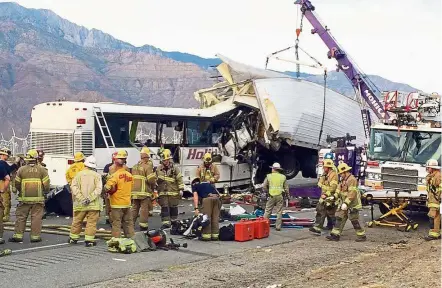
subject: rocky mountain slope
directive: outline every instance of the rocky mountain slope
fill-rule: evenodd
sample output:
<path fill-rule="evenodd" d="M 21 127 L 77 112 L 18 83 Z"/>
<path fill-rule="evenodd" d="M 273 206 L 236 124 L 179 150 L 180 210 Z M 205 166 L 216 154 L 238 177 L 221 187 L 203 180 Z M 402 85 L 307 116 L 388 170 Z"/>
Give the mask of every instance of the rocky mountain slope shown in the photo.
<path fill-rule="evenodd" d="M 14 3 L 0 3 L 0 99 L 2 104 L 0 108 L 0 120 L 3 124 L 0 129 L 5 136 L 10 135 L 12 126 L 17 135 L 26 135 L 28 131 L 30 111 L 35 104 L 60 99 L 80 101 L 115 101 L 143 105 L 177 107 L 192 107 L 198 105 L 193 96 L 193 91 L 213 85 L 207 67 L 220 63 L 219 59 L 207 59 L 189 54 L 177 52 L 167 52 L 148 45 L 137 47 L 114 38 L 110 35 L 95 29 L 89 30 L 66 20 L 48 10 L 28 9 Z M 352 89 L 342 74 L 331 73 L 329 77 L 329 87 L 350 96 Z M 374 80 L 384 89 L 403 89 L 403 85 L 391 82 L 375 75 Z M 322 76 L 304 74 L 307 80 L 322 83 Z"/>

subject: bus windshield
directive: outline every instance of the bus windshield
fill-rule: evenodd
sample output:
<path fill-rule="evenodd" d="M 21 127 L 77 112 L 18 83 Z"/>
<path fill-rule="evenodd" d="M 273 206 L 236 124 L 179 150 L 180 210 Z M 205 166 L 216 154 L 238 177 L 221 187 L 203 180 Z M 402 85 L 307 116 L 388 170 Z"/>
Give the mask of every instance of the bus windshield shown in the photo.
<path fill-rule="evenodd" d="M 376 129 L 372 129 L 371 133 L 368 157 L 372 160 L 404 162 L 420 164 L 424 164 L 431 158 L 439 160 L 441 156 L 441 132 L 409 131 L 384 130 Z"/>

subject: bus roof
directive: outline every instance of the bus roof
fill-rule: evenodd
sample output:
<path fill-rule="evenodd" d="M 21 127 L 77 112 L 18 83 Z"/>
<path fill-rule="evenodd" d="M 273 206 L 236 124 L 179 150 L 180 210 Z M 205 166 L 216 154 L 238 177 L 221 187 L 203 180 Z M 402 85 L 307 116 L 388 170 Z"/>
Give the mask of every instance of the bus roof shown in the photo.
<path fill-rule="evenodd" d="M 63 102 L 47 102 L 36 105 L 34 109 L 39 107 L 52 105 L 57 106 L 71 106 L 73 109 L 78 108 L 87 108 L 92 110 L 95 107 L 100 108 L 102 113 L 122 114 L 147 115 L 161 115 L 180 116 L 197 117 L 212 118 L 230 111 L 238 107 L 230 101 L 226 101 L 213 106 L 208 109 L 180 108 L 161 107 L 143 106 L 130 105 L 122 103 L 98 102 L 100 103 L 80 102 L 61 101 Z"/>

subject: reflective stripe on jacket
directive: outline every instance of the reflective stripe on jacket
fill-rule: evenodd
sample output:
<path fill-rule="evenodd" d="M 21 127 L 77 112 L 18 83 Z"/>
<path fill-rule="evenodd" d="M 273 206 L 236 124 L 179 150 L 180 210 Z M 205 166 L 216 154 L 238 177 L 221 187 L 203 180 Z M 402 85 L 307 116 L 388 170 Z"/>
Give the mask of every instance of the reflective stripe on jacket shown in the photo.
<path fill-rule="evenodd" d="M 166 196 L 164 195 L 173 196 L 179 196 L 179 191 L 184 189 L 183 178 L 182 180 L 182 175 L 179 168 L 173 165 L 169 166 L 167 170 L 163 165 L 159 165 L 156 172 L 157 178 L 158 187 L 157 189 L 159 196 Z"/>
<path fill-rule="evenodd" d="M 150 160 L 146 162 L 141 161 L 137 164 L 131 169 L 131 174 L 133 175 L 134 183 L 132 189 L 132 199 L 143 199 L 147 197 L 152 197 L 153 190 L 156 183 L 156 175 L 153 171 L 153 164 Z"/>
<path fill-rule="evenodd" d="M 96 172 L 87 168 L 79 172 L 72 181 L 71 188 L 73 199 L 73 211 L 102 211 L 102 202 L 100 197 L 102 189 L 102 180 L 100 175 Z M 89 205 L 85 206 L 82 204 L 85 199 L 89 199 L 90 201 Z"/>
<path fill-rule="evenodd" d="M 322 175 L 318 183 L 318 187 L 320 187 L 322 191 L 322 194 L 324 194 L 328 197 L 332 196 L 336 198 L 338 197 L 337 193 L 336 192 L 338 184 L 338 176 L 336 172 L 332 169 L 330 169 L 327 175 Z"/>
<path fill-rule="evenodd" d="M 215 182 L 219 181 L 220 175 L 220 173 L 218 167 L 214 164 L 212 164 L 207 168 L 204 163 L 197 168 L 196 175 L 200 180 L 202 182 Z"/>
<path fill-rule="evenodd" d="M 50 182 L 47 170 L 43 167 L 34 163 L 20 167 L 15 178 L 15 186 L 19 193 L 19 201 L 25 203 L 44 203 L 44 192 L 48 192 L 50 187 Z"/>
<path fill-rule="evenodd" d="M 287 180 L 286 182 L 286 176 L 280 173 L 276 172 L 273 172 L 267 175 L 263 185 L 266 190 L 268 191 L 271 196 L 275 196 L 280 195 L 284 192 L 287 193 L 289 192 Z"/>
<path fill-rule="evenodd" d="M 70 166 L 66 172 L 66 180 L 69 185 L 71 185 L 72 181 L 78 172 L 79 172 L 85 169 L 84 163 L 82 162 L 76 162 Z"/>
<path fill-rule="evenodd" d="M 426 179 L 427 185 L 427 193 L 428 201 L 427 206 L 430 208 L 434 208 L 438 209 L 440 208 L 441 198 L 442 187 L 441 178 L 441 172 L 437 170 L 434 171 L 434 172 L 428 175 L 427 175 Z"/>
<path fill-rule="evenodd" d="M 110 195 L 110 204 L 111 208 L 127 208 L 131 207 L 131 194 L 133 183 L 133 178 L 132 174 L 127 171 L 122 167 L 110 176 L 104 187 L 105 192 L 116 189 L 116 191 Z"/>
<path fill-rule="evenodd" d="M 337 191 L 339 197 L 343 203 L 347 204 L 348 208 L 355 209 L 362 209 L 361 195 L 360 194 L 358 187 L 358 182 L 355 177 L 351 174 L 350 174 L 347 178 L 342 180 L 341 183 L 339 183 Z"/>

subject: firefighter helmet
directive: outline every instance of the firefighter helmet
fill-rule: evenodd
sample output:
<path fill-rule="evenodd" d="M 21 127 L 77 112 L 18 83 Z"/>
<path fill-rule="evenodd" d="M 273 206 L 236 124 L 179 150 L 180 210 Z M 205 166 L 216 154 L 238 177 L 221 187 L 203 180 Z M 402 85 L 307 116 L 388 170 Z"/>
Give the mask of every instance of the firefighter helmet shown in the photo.
<path fill-rule="evenodd" d="M 117 159 L 127 159 L 128 155 L 126 151 L 124 150 L 120 150 L 116 153 L 118 154 L 114 157 Z"/>
<path fill-rule="evenodd" d="M 36 150 L 32 149 L 33 150 L 29 150 L 26 155 L 25 160 L 29 161 L 36 160 L 38 157 L 38 152 Z"/>
<path fill-rule="evenodd" d="M 74 162 L 79 162 L 85 160 L 85 157 L 83 153 L 81 152 L 76 152 L 74 155 Z"/>
<path fill-rule="evenodd" d="M 145 154 L 150 155 L 150 149 L 147 147 L 143 147 L 140 152 L 140 154 Z"/>
<path fill-rule="evenodd" d="M 206 153 L 203 158 L 203 161 L 207 163 L 211 163 L 212 161 L 212 157 L 211 153 Z"/>
<path fill-rule="evenodd" d="M 426 164 L 426 166 L 427 168 L 440 169 L 440 167 L 438 161 L 434 159 L 429 159 Z"/>
<path fill-rule="evenodd" d="M 323 163 L 323 167 L 327 167 L 332 168 L 334 167 L 334 163 L 333 160 L 329 159 L 325 159 Z"/>
<path fill-rule="evenodd" d="M 338 174 L 340 174 L 351 170 L 353 168 L 349 166 L 345 163 L 343 162 L 339 164 L 337 170 L 338 170 Z"/>
<path fill-rule="evenodd" d="M 161 157 L 162 155 L 161 159 L 162 161 L 172 159 L 171 151 L 168 149 L 164 149 L 162 152 Z"/>
<path fill-rule="evenodd" d="M 0 149 L 0 155 L 12 156 L 11 155 L 11 150 L 9 148 L 5 147 L 4 147 Z"/>

